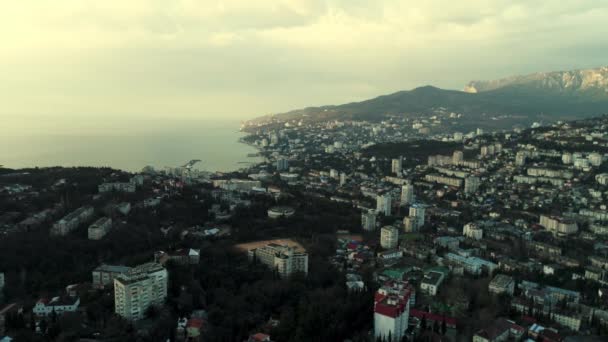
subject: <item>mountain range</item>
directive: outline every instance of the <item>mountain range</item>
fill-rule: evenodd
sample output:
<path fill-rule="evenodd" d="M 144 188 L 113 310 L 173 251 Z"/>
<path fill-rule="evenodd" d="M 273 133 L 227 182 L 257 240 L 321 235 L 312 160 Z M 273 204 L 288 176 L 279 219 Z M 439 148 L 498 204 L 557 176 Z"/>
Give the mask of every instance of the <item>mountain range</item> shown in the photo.
<path fill-rule="evenodd" d="M 392 116 L 422 115 L 435 113 L 439 107 L 445 111 L 463 114 L 464 122 L 477 123 L 485 118 L 499 116 L 510 116 L 526 123 L 538 120 L 567 120 L 608 114 L 608 67 L 601 68 L 567 71 L 545 72 L 488 81 L 472 81 L 465 86 L 463 91 L 441 89 L 431 86 L 424 86 L 408 91 L 402 91 L 359 102 L 317 107 L 310 107 L 279 114 L 261 117 L 248 122 L 258 124 L 296 120 L 312 121 L 343 120 L 362 120 L 377 121 Z M 510 119 L 509 124 L 518 121 Z"/>

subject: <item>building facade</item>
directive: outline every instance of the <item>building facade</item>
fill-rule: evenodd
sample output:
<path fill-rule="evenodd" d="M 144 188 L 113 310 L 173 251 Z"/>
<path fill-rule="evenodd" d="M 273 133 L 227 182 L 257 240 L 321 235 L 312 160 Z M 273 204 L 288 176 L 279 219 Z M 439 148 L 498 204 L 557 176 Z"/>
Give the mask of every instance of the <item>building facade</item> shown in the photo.
<path fill-rule="evenodd" d="M 399 231 L 396 227 L 392 226 L 386 226 L 381 228 L 381 238 L 380 242 L 382 247 L 386 249 L 392 249 L 397 247 L 398 246 L 399 238 Z"/>
<path fill-rule="evenodd" d="M 168 272 L 159 263 L 147 263 L 138 266 L 128 271 L 127 273 L 118 275 L 114 280 L 115 306 L 115 313 L 128 320 L 138 320 L 144 318 L 146 310 L 152 306 L 162 305 L 167 297 Z"/>
<path fill-rule="evenodd" d="M 263 247 L 253 249 L 248 252 L 250 260 L 254 258 L 269 267 L 276 270 L 281 277 L 285 278 L 296 272 L 308 273 L 308 255 L 305 251 L 297 250 L 296 248 L 285 245 L 271 243 Z"/>
<path fill-rule="evenodd" d="M 91 225 L 89 226 L 88 231 L 88 240 L 100 240 L 109 232 L 112 227 L 112 222 L 111 218 L 106 217 L 102 217 L 97 220 Z"/>
<path fill-rule="evenodd" d="M 399 281 L 389 281 L 379 288 L 375 295 L 374 302 L 374 338 L 387 340 L 390 335 L 391 341 L 401 341 L 406 332 L 408 327 L 410 306 L 410 299 L 413 291 L 411 287 L 407 282 Z"/>

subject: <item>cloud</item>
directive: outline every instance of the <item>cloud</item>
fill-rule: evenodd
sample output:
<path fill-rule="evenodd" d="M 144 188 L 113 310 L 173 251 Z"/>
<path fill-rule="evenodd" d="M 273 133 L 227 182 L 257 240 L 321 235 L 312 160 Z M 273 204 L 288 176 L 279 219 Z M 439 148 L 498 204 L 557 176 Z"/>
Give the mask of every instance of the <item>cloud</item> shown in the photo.
<path fill-rule="evenodd" d="M 459 89 L 469 80 L 500 77 L 528 72 L 596 66 L 605 63 L 605 51 L 608 41 L 608 2 L 595 0 L 531 1 L 527 0 L 473 0 L 461 2 L 435 0 L 417 1 L 395 0 L 107 0 L 22 0 L 0 3 L 0 71 L 2 75 L 0 116 L 45 115 L 54 117 L 104 115 L 223 117 L 229 115 L 243 117 L 287 110 L 302 106 L 345 102 L 426 84 Z"/>

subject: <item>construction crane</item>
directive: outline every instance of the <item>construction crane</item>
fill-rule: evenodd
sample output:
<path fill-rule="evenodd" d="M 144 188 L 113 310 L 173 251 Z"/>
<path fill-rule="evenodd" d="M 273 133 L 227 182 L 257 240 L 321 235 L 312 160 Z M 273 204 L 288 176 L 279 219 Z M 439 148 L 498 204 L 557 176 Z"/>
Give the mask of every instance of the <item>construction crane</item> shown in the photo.
<path fill-rule="evenodd" d="M 184 168 L 188 170 L 192 169 L 193 166 L 198 163 L 202 161 L 200 160 L 194 159 L 196 160 L 191 160 L 187 163 L 182 166 L 182 168 Z"/>

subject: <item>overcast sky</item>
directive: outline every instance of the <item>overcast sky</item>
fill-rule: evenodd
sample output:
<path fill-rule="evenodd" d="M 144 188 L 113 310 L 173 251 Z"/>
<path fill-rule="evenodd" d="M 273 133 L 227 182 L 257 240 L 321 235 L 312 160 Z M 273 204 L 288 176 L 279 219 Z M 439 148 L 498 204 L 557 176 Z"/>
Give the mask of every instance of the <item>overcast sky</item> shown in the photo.
<path fill-rule="evenodd" d="M 445 88 L 460 89 L 471 79 L 489 79 L 524 73 L 594 67 L 608 64 L 608 0 L 469 0 L 463 1 L 418 0 L 41 0 L 0 1 L 0 118 L 9 123 L 19 121 L 21 125 L 28 120 L 81 120 L 105 118 L 249 118 L 311 105 L 338 104 L 429 84 Z"/>

